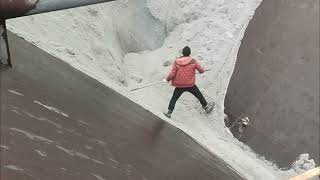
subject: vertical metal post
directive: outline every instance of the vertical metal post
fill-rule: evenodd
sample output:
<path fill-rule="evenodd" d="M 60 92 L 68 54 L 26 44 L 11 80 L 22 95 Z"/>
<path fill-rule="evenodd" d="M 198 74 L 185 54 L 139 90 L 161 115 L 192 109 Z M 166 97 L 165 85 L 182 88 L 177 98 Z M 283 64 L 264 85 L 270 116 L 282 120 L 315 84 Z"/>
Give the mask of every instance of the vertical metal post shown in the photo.
<path fill-rule="evenodd" d="M 11 58 L 10 54 L 8 38 L 7 34 L 6 21 L 4 19 L 0 19 L 0 24 L 2 31 L 0 35 L 1 36 L 0 39 L 0 63 L 2 64 L 9 65 L 7 66 L 12 67 Z M 5 50 L 2 49 L 4 49 L 3 46 L 5 46 Z"/>

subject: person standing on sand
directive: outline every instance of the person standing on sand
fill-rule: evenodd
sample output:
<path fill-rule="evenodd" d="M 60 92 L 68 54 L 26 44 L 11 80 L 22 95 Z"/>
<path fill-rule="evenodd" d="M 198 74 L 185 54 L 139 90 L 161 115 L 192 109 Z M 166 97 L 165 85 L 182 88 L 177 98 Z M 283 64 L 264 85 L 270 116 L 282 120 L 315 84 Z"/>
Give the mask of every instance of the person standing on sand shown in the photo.
<path fill-rule="evenodd" d="M 187 46 L 183 48 L 182 54 L 183 56 L 175 60 L 175 61 L 172 66 L 172 68 L 169 74 L 166 79 L 162 81 L 167 82 L 171 81 L 171 84 L 175 87 L 172 98 L 171 98 L 168 109 L 168 112 L 164 113 L 163 113 L 166 117 L 171 118 L 171 115 L 175 107 L 175 105 L 180 96 L 186 91 L 194 95 L 200 102 L 202 106 L 202 108 L 207 112 L 205 113 L 210 113 L 214 107 L 214 103 L 209 105 L 198 88 L 195 84 L 195 76 L 196 70 L 201 74 L 205 72 L 203 68 L 196 60 L 191 57 L 190 58 L 191 51 L 190 47 Z"/>

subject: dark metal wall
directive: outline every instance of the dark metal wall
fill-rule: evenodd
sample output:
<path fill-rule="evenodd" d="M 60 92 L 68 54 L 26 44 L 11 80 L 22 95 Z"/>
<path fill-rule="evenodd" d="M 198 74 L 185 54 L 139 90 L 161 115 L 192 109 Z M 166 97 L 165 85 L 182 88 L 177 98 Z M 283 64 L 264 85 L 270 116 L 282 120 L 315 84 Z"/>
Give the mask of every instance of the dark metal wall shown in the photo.
<path fill-rule="evenodd" d="M 256 134 L 252 133 L 250 136 L 246 136 L 246 141 L 253 146 L 257 146 L 257 142 L 273 142 L 269 145 L 286 153 L 291 157 L 296 157 L 302 153 L 311 153 L 312 157 L 319 163 L 319 0 L 264 0 L 256 12 L 247 29 L 238 54 L 238 58 L 236 64 L 227 92 L 225 100 L 225 112 L 234 119 L 237 116 L 243 114 L 250 117 L 251 123 L 251 128 L 255 129 Z M 268 154 L 267 150 L 255 147 L 263 154 Z M 276 158 L 276 151 L 272 156 Z"/>

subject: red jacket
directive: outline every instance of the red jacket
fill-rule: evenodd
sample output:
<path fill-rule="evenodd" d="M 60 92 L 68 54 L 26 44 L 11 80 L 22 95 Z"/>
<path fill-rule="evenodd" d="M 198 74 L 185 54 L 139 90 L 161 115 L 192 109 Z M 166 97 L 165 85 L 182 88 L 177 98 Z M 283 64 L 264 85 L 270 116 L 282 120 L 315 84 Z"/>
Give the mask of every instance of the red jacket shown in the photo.
<path fill-rule="evenodd" d="M 174 61 L 171 71 L 166 79 L 168 80 L 166 81 L 172 81 L 172 85 L 179 88 L 191 87 L 195 85 L 195 70 L 197 70 L 201 73 L 204 73 L 205 71 L 197 61 L 191 57 L 183 57 L 176 59 L 175 62 Z"/>

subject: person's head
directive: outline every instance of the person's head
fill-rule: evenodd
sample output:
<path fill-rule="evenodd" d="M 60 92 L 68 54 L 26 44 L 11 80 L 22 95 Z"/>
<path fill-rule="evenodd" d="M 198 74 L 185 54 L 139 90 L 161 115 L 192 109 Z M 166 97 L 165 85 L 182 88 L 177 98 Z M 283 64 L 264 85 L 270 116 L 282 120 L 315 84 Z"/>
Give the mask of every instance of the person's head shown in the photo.
<path fill-rule="evenodd" d="M 182 55 L 185 56 L 190 56 L 191 52 L 191 51 L 190 47 L 186 46 L 185 46 L 182 51 Z"/>

